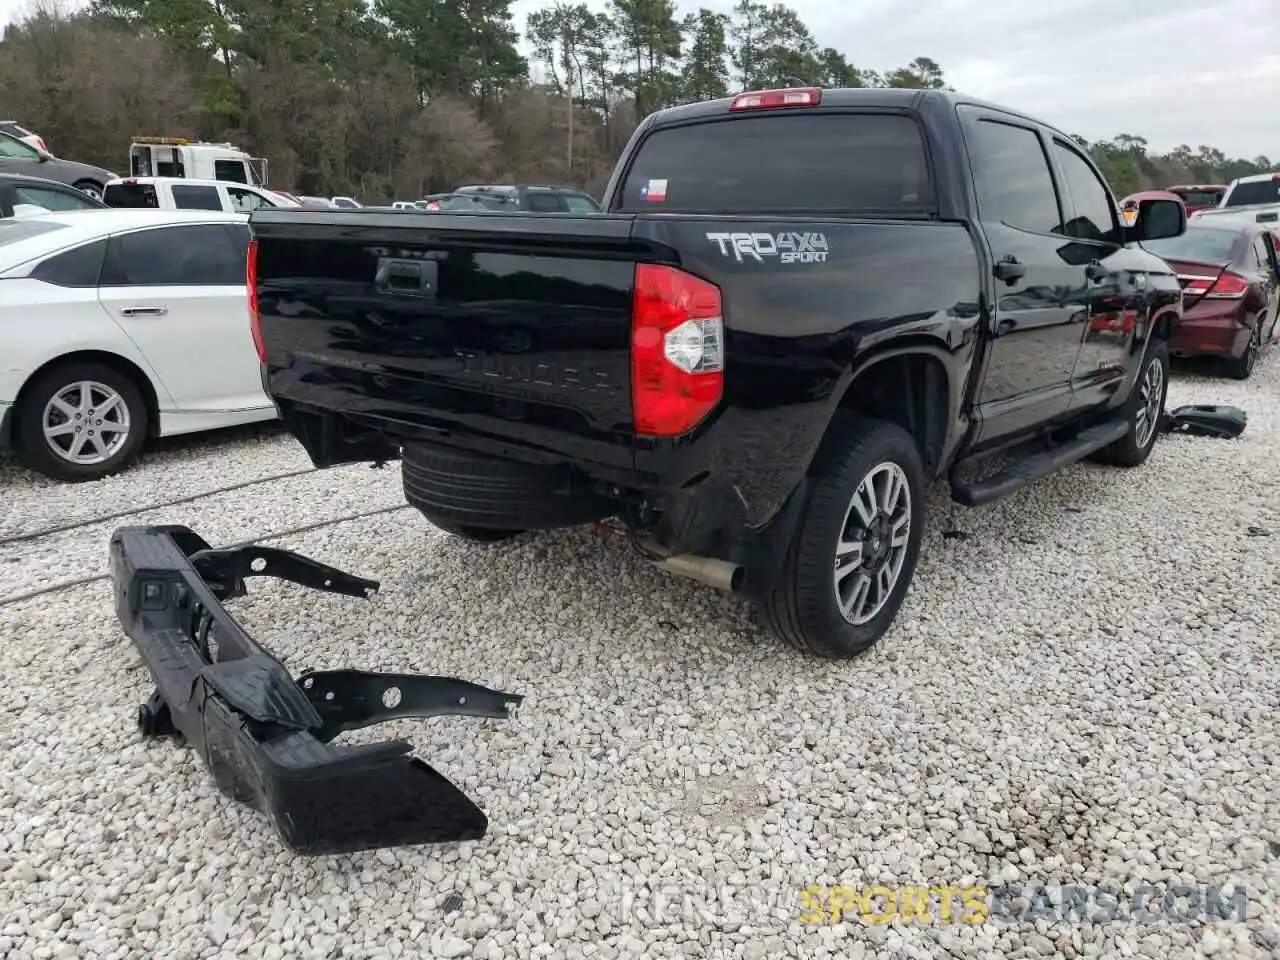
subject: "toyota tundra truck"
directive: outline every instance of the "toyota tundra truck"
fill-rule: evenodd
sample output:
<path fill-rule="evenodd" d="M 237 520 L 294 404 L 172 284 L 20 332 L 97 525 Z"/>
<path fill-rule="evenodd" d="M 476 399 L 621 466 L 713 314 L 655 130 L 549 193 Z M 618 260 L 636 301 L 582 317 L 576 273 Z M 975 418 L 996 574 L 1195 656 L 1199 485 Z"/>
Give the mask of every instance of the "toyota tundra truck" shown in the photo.
<path fill-rule="evenodd" d="M 647 560 L 757 604 L 770 630 L 802 651 L 828 658 L 850 658 L 874 644 L 893 623 L 914 574 L 931 486 L 944 481 L 960 505 L 984 505 L 1085 457 L 1129 468 L 1144 463 L 1156 442 L 1166 394 L 1169 336 L 1180 315 L 1180 288 L 1170 268 L 1139 243 L 1183 233 L 1186 213 L 1176 200 L 1148 199 L 1123 222 L 1112 190 L 1071 136 L 1025 114 L 944 91 L 787 88 L 666 109 L 645 118 L 623 150 L 597 215 L 257 210 L 247 270 L 252 329 L 267 387 L 287 428 L 318 466 L 399 461 L 406 499 L 434 525 L 458 537 L 495 544 L 529 531 L 598 523 L 625 534 Z"/>

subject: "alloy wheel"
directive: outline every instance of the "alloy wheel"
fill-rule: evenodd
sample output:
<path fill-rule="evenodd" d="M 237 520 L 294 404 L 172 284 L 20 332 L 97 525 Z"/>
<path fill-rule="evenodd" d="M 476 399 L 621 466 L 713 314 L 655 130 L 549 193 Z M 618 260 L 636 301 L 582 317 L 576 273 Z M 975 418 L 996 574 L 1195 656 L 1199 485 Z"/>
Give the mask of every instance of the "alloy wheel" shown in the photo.
<path fill-rule="evenodd" d="M 1163 400 L 1164 370 L 1159 358 L 1153 358 L 1148 364 L 1139 387 L 1139 401 L 1135 425 L 1135 438 L 1138 448 L 1144 448 L 1151 442 L 1158 425 Z"/>
<path fill-rule="evenodd" d="M 909 482 L 903 469 L 894 462 L 883 462 L 874 467 L 859 484 L 846 511 L 835 553 L 833 583 L 837 604 L 843 619 L 856 626 L 869 622 L 883 609 L 899 580 L 905 560 L 911 531 L 912 514 Z"/>
<path fill-rule="evenodd" d="M 67 385 L 56 392 L 45 405 L 41 422 L 45 441 L 54 454 L 66 461 L 85 466 L 98 465 L 110 459 L 124 446 L 130 436 L 131 420 L 128 407 L 122 396 L 110 386 L 96 381 L 79 381 Z"/>

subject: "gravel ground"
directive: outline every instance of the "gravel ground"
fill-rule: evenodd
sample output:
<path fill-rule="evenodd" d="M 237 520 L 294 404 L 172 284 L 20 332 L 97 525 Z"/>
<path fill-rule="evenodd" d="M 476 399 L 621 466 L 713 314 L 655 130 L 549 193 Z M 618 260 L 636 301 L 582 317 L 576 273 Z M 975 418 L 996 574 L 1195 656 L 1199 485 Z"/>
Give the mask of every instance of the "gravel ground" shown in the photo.
<path fill-rule="evenodd" d="M 1249 410 L 1250 427 L 1238 442 L 1167 437 L 1139 472 L 1080 465 L 998 505 L 966 511 L 937 496 L 915 586 L 893 631 L 865 658 L 837 665 L 802 658 L 759 634 L 748 611 L 718 593 L 643 565 L 621 542 L 574 530 L 489 549 L 449 540 L 407 509 L 336 523 L 273 541 L 384 582 L 372 602 L 333 597 L 268 582 L 234 606 L 245 624 L 295 670 L 341 666 L 451 674 L 528 696 L 513 721 L 449 719 L 391 724 L 364 739 L 402 735 L 489 813 L 491 834 L 481 842 L 310 860 L 287 855 L 262 818 L 221 798 L 192 751 L 139 739 L 133 718 L 149 679 L 113 617 L 103 580 L 27 597 L 31 591 L 104 573 L 109 522 L 0 547 L 0 956 L 129 958 L 284 957 L 599 957 L 883 958 L 1060 956 L 1265 957 L 1280 954 L 1280 582 L 1280 356 L 1271 355 L 1247 384 L 1179 374 L 1170 402 L 1233 402 Z M 1249 919 L 1206 923 L 937 923 L 928 925 L 804 924 L 799 891 L 808 886 L 990 884 L 1222 885 L 1247 892 Z M 258 429 L 171 445 L 125 476 L 87 487 L 53 487 L 5 464 L 0 538 L 307 467 L 292 441 Z M 399 504 L 398 472 L 355 467 L 293 477 L 136 516 L 129 522 L 183 521 L 214 542 L 233 542 Z"/>

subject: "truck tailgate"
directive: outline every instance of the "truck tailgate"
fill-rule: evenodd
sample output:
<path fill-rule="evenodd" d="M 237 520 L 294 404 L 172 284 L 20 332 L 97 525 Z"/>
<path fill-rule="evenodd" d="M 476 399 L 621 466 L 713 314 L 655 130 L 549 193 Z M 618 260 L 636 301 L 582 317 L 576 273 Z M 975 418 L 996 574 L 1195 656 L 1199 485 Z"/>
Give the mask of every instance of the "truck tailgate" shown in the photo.
<path fill-rule="evenodd" d="M 263 211 L 250 220 L 256 244 L 256 282 L 268 388 L 283 409 L 293 403 L 375 420 L 381 429 L 539 460 L 570 458 L 621 467 L 631 467 L 630 314 L 635 260 L 656 254 L 652 244 L 632 242 L 630 216 Z"/>

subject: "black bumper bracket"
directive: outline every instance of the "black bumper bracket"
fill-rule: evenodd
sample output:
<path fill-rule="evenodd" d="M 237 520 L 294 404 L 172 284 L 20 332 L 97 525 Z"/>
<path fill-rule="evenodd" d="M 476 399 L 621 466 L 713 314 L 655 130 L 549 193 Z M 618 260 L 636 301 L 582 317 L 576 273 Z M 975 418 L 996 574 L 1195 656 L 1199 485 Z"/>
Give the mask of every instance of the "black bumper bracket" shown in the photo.
<path fill-rule="evenodd" d="M 172 736 L 188 742 L 200 754 L 221 792 L 266 814 L 285 843 L 296 852 L 315 856 L 387 847 L 480 839 L 488 829 L 485 814 L 447 779 L 412 754 L 407 741 L 341 745 L 331 743 L 340 734 L 389 720 L 450 715 L 500 719 L 511 716 L 524 698 L 454 678 L 347 670 L 305 672 L 295 681 L 284 665 L 253 640 L 220 603 L 246 594 L 247 576 L 274 576 L 320 590 L 366 598 L 378 590 L 378 582 L 356 577 L 289 551 L 250 545 L 216 550 L 184 525 L 117 528 L 110 540 L 110 564 L 117 616 L 149 668 L 157 689 L 139 709 L 138 723 L 144 737 Z"/>

